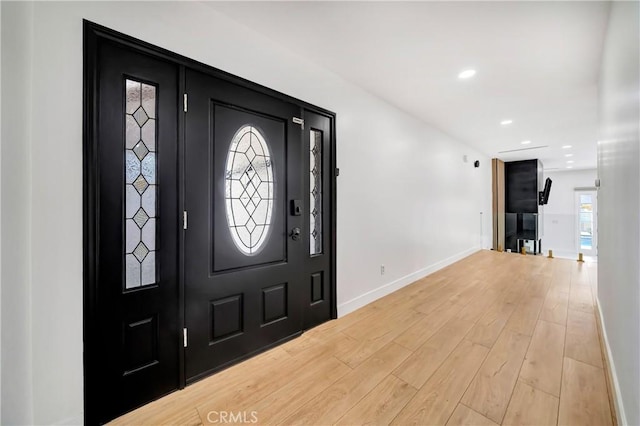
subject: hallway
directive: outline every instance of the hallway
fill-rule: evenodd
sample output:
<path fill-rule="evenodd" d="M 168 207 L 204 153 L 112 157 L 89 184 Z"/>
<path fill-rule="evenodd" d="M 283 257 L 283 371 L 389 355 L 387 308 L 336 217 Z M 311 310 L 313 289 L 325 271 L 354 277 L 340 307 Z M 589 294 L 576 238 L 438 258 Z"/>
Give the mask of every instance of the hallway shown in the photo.
<path fill-rule="evenodd" d="M 230 422 L 269 424 L 432 424 L 605 425 L 613 423 L 596 320 L 595 291 L 597 265 L 558 259 L 481 251 L 348 315 L 315 328 L 300 337 L 117 419 L 111 424 L 208 424 Z"/>

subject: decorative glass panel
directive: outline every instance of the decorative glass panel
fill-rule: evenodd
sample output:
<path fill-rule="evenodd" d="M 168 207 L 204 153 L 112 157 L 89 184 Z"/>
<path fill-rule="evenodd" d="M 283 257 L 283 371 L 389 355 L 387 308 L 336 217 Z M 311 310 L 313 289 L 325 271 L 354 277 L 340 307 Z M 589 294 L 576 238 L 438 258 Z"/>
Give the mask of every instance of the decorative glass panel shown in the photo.
<path fill-rule="evenodd" d="M 274 198 L 274 181 L 271 158 L 268 146 L 261 132 L 253 126 L 245 125 L 238 130 L 232 139 L 226 163 L 225 178 L 225 199 L 227 220 L 233 241 L 239 250 L 246 255 L 252 255 L 259 252 L 266 240 L 270 229 Z"/>
<path fill-rule="evenodd" d="M 139 82 L 126 79 L 125 154 L 125 276 L 127 289 L 157 283 L 156 266 L 156 205 L 157 201 L 156 168 L 156 87 Z"/>
<path fill-rule="evenodd" d="M 312 130 L 310 132 L 310 220 L 310 255 L 322 254 L 322 131 Z"/>

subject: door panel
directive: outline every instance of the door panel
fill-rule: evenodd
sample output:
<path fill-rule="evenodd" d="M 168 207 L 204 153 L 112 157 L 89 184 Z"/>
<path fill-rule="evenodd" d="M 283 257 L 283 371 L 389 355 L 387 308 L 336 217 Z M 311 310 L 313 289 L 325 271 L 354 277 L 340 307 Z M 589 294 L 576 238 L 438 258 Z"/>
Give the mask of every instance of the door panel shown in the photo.
<path fill-rule="evenodd" d="M 185 237 L 185 319 L 188 332 L 188 345 L 186 349 L 186 377 L 191 381 L 302 330 L 302 314 L 305 296 L 303 238 L 295 240 L 289 237 L 291 229 L 304 227 L 303 215 L 292 215 L 287 206 L 291 200 L 302 200 L 301 128 L 292 122 L 292 117 L 300 115 L 300 108 L 295 105 L 195 71 L 186 70 L 186 83 L 189 105 L 185 120 L 186 160 L 186 182 L 185 201 L 189 222 Z"/>
<path fill-rule="evenodd" d="M 97 142 L 99 196 L 98 249 L 95 319 L 97 326 L 93 336 L 86 336 L 95 358 L 88 363 L 95 367 L 96 380 L 103 395 L 109 395 L 110 404 L 98 404 L 98 421 L 107 420 L 178 388 L 177 259 L 177 95 L 178 70 L 175 65 L 137 53 L 104 40 L 98 45 L 97 60 L 100 71 L 97 84 L 98 113 Z"/>
<path fill-rule="evenodd" d="M 333 247 L 332 242 L 333 235 L 332 188 L 333 179 L 332 160 L 332 134 L 331 121 L 328 117 L 306 110 L 304 118 L 306 128 L 304 132 L 305 160 L 305 204 L 308 208 L 305 213 L 306 226 L 305 231 L 305 239 L 309 242 L 306 246 L 306 270 L 307 286 L 305 293 L 304 328 L 308 329 L 330 319 L 332 315 L 332 276 L 331 271 Z"/>

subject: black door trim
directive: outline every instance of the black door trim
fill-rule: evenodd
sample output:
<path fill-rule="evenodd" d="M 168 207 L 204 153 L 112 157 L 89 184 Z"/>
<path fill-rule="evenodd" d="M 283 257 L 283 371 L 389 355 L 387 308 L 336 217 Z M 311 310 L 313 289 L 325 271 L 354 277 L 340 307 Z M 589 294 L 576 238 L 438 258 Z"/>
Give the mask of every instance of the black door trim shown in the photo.
<path fill-rule="evenodd" d="M 330 111 L 183 56 L 84 19 L 83 21 L 83 275 L 84 413 L 86 424 L 97 424 L 101 399 L 100 384 L 96 379 L 96 371 L 101 367 L 94 362 L 97 349 L 95 332 L 97 328 L 95 314 L 97 298 L 97 285 L 99 266 L 99 239 L 98 228 L 100 207 L 99 202 L 99 171 L 97 130 L 98 102 L 98 85 L 97 46 L 101 40 L 109 40 L 140 53 L 174 63 L 180 67 L 179 90 L 185 91 L 185 69 L 190 68 L 272 97 L 296 104 L 302 109 L 328 117 L 331 122 L 331 192 L 330 227 L 331 237 L 331 318 L 337 318 L 336 290 L 336 202 L 337 198 L 336 165 L 336 114 Z M 185 295 L 184 274 L 184 232 L 178 236 L 178 268 L 179 328 L 183 328 L 185 315 L 184 308 Z M 184 161 L 185 157 L 184 114 L 178 114 L 177 120 L 179 129 L 178 150 L 179 159 L 178 170 L 180 185 L 184 185 L 185 179 Z M 186 385 L 185 364 L 182 334 L 176 340 L 176 344 L 180 349 L 178 370 L 180 389 Z M 184 205 L 185 192 L 183 186 L 178 187 L 178 203 L 181 209 Z"/>

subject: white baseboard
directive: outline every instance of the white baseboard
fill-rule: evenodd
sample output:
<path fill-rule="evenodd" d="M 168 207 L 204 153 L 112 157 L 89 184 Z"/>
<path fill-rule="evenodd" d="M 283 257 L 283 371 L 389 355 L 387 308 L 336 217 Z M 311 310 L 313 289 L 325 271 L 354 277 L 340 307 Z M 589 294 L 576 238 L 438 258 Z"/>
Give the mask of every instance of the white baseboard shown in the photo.
<path fill-rule="evenodd" d="M 377 288 L 369 291 L 337 306 L 338 314 L 339 318 L 362 307 L 401 288 L 437 271 L 466 257 L 480 250 L 480 246 L 476 246 L 428 266 Z"/>
<path fill-rule="evenodd" d="M 598 297 L 597 300 L 597 307 L 600 318 L 601 327 L 602 331 L 602 335 L 607 353 L 607 357 L 609 362 L 610 370 L 611 375 L 614 387 L 614 397 L 616 401 L 615 407 L 613 407 L 616 411 L 616 417 L 617 415 L 619 425 L 626 425 L 628 424 L 621 395 L 617 373 L 614 361 L 609 344 L 607 334 L 606 328 Z"/>

